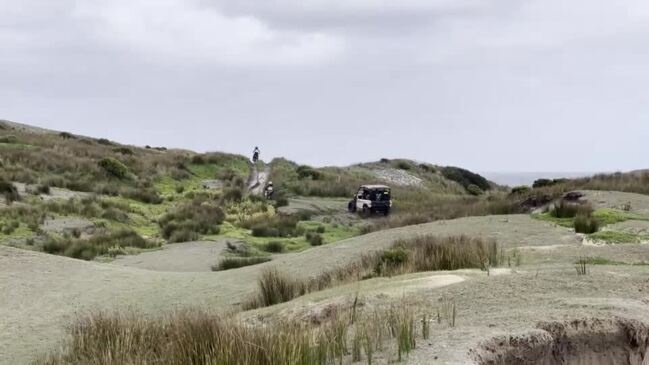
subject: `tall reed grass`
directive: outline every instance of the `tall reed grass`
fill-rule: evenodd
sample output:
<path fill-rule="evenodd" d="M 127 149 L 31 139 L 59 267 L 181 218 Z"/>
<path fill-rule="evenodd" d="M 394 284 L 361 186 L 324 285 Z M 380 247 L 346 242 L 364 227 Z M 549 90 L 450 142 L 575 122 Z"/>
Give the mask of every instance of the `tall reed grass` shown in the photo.
<path fill-rule="evenodd" d="M 350 315 L 344 311 L 339 312 L 320 325 L 307 324 L 296 320 L 280 320 L 268 326 L 245 324 L 230 317 L 216 315 L 201 311 L 185 311 L 172 313 L 160 318 L 149 318 L 133 313 L 96 313 L 79 318 L 70 329 L 69 335 L 59 350 L 36 362 L 42 365 L 85 364 L 121 365 L 126 364 L 167 364 L 171 365 L 190 364 L 200 365 L 215 364 L 269 365 L 286 364 L 300 365 L 345 363 L 362 361 L 372 365 L 378 352 L 389 361 L 401 361 L 416 348 L 417 338 L 430 336 L 430 328 L 419 330 L 417 308 L 405 302 L 386 308 L 360 313 L 353 324 L 350 320 Z M 421 321 L 428 323 L 428 315 L 421 315 Z"/>
<path fill-rule="evenodd" d="M 397 241 L 387 249 L 367 254 L 348 264 L 322 273 L 315 277 L 303 279 L 294 278 L 274 268 L 265 271 L 259 276 L 257 293 L 243 304 L 245 310 L 273 305 L 291 300 L 307 293 L 322 290 L 337 285 L 379 276 L 389 276 L 428 271 L 453 270 L 468 268 L 477 268 L 484 270 L 506 264 L 504 251 L 496 241 L 470 237 L 462 235 L 458 236 L 440 237 L 429 235 L 407 240 Z"/>

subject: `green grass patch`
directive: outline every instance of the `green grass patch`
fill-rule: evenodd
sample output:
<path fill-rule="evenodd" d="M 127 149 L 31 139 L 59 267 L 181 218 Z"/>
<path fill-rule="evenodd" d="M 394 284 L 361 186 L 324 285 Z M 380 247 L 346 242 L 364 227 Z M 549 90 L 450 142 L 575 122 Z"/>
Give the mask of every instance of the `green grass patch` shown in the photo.
<path fill-rule="evenodd" d="M 531 216 L 535 219 L 548 222 L 553 223 L 560 226 L 569 228 L 573 228 L 573 222 L 574 218 L 558 218 L 553 216 L 549 213 L 540 213 L 536 214 L 532 214 Z"/>
<path fill-rule="evenodd" d="M 602 225 L 606 225 L 618 223 L 623 222 L 629 220 L 649 220 L 649 218 L 645 217 L 635 214 L 616 209 L 606 208 L 602 208 L 595 210 L 591 215 L 598 220 Z"/>
<path fill-rule="evenodd" d="M 607 230 L 598 232 L 588 235 L 590 239 L 596 242 L 599 242 L 611 244 L 618 244 L 627 243 L 636 244 L 644 242 L 649 241 L 649 235 L 641 235 L 633 233 L 628 232 L 614 231 Z"/>
<path fill-rule="evenodd" d="M 17 143 L 0 143 L 0 148 L 7 149 L 17 149 L 22 150 L 33 149 L 37 147 L 29 144 Z"/>
<path fill-rule="evenodd" d="M 267 244 L 274 241 L 281 242 L 284 246 L 284 252 L 298 252 L 311 247 L 305 236 L 284 238 L 278 237 L 257 237 L 253 236 L 250 230 L 235 226 L 231 223 L 226 221 L 221 226 L 221 234 L 213 236 L 205 236 L 206 239 L 216 239 L 220 237 L 226 237 L 241 240 L 258 250 L 263 251 Z M 339 225 L 310 221 L 302 221 L 297 224 L 306 231 L 310 231 L 317 232 L 318 227 L 324 227 L 324 232 L 321 233 L 325 244 L 331 243 L 357 236 L 360 234 L 360 229 L 356 226 Z"/>
<path fill-rule="evenodd" d="M 596 218 L 600 225 L 600 226 L 604 226 L 631 220 L 649 220 L 649 217 L 645 217 L 640 215 L 622 211 L 622 210 L 607 208 L 601 208 L 596 210 L 592 213 L 592 217 Z M 532 214 L 532 217 L 539 220 L 553 223 L 563 227 L 573 228 L 573 224 L 574 218 L 566 217 L 568 218 L 558 218 L 553 216 L 549 213 L 540 213 L 536 214 Z"/>
<path fill-rule="evenodd" d="M 583 259 L 588 263 L 586 264 L 597 265 L 622 266 L 622 265 L 637 266 L 648 266 L 649 263 L 645 262 L 639 262 L 631 263 L 620 261 L 613 260 L 601 257 L 587 257 Z"/>

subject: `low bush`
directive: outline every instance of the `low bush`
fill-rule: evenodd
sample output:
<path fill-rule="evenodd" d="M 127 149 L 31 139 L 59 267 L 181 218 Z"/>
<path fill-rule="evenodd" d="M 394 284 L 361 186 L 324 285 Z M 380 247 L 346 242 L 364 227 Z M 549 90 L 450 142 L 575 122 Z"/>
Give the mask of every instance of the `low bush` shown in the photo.
<path fill-rule="evenodd" d="M 219 230 L 219 225 L 223 222 L 225 215 L 221 208 L 212 204 L 198 200 L 194 201 L 180 206 L 160 218 L 158 222 L 161 228 L 161 235 L 172 242 L 191 241 L 196 240 L 202 234 L 218 234 Z"/>
<path fill-rule="evenodd" d="M 162 204 L 163 200 L 155 189 L 151 188 L 127 188 L 122 191 L 122 194 L 124 197 L 139 201 L 148 204 Z"/>
<path fill-rule="evenodd" d="M 309 232 L 307 232 L 306 237 L 307 241 L 309 242 L 311 246 L 319 246 L 323 244 L 324 243 L 324 239 L 321 234 L 317 233 Z"/>
<path fill-rule="evenodd" d="M 480 175 L 464 169 L 457 167 L 450 166 L 444 167 L 441 171 L 443 176 L 448 179 L 456 182 L 466 188 L 470 185 L 475 185 L 484 191 L 489 190 L 491 187 L 488 180 Z"/>
<path fill-rule="evenodd" d="M 128 177 L 129 171 L 127 167 L 120 161 L 116 159 L 108 157 L 110 158 L 105 158 L 99 161 L 98 164 L 105 172 L 112 176 L 120 179 L 124 179 Z"/>
<path fill-rule="evenodd" d="M 569 180 L 561 178 L 559 179 L 551 179 L 541 178 L 543 179 L 539 179 L 535 180 L 532 186 L 534 188 L 538 188 L 554 186 L 555 185 L 564 183 L 568 181 Z"/>
<path fill-rule="evenodd" d="M 413 165 L 410 162 L 401 160 L 396 162 L 396 168 L 403 170 L 409 170 L 413 169 Z"/>
<path fill-rule="evenodd" d="M 118 153 L 124 155 L 131 156 L 134 154 L 132 149 L 125 147 L 116 147 L 118 148 L 113 148 L 113 152 Z"/>
<path fill-rule="evenodd" d="M 20 196 L 16 187 L 12 183 L 2 179 L 0 179 L 0 193 L 4 198 L 7 204 L 11 204 L 12 202 L 20 200 Z"/>
<path fill-rule="evenodd" d="M 0 143 L 4 143 L 11 144 L 17 143 L 18 141 L 17 137 L 13 135 L 7 135 L 5 136 L 0 136 Z"/>
<path fill-rule="evenodd" d="M 484 194 L 484 192 L 481 188 L 474 184 L 471 184 L 467 186 L 466 189 L 471 195 L 478 196 Z"/>
<path fill-rule="evenodd" d="M 288 198 L 285 195 L 281 194 L 274 194 L 273 199 L 275 202 L 275 206 L 277 207 L 281 207 L 288 206 L 289 204 Z"/>
<path fill-rule="evenodd" d="M 313 180 L 318 180 L 322 179 L 323 175 L 322 173 L 309 166 L 303 165 L 297 167 L 296 171 L 299 179 L 307 179 L 309 178 Z"/>
<path fill-rule="evenodd" d="M 216 265 L 212 266 L 212 271 L 222 271 L 227 270 L 234 269 L 247 266 L 255 265 L 271 261 L 271 258 L 267 257 L 229 257 L 222 260 Z"/>
<path fill-rule="evenodd" d="M 280 253 L 284 251 L 284 244 L 280 241 L 271 241 L 264 245 L 263 248 L 264 251 L 272 253 Z"/>
<path fill-rule="evenodd" d="M 262 222 L 259 222 L 252 227 L 251 232 L 253 236 L 258 237 L 296 237 L 302 235 L 302 230 L 297 225 L 300 219 L 296 216 L 276 215 Z"/>
<path fill-rule="evenodd" d="M 115 247 L 119 247 L 124 248 L 128 247 L 141 248 L 150 248 L 159 246 L 158 243 L 146 240 L 133 231 L 127 230 L 121 230 L 114 232 L 110 232 L 99 234 L 87 239 L 71 238 L 55 238 L 49 237 L 42 247 L 43 251 L 53 254 L 61 255 L 84 260 L 91 260 L 97 256 L 107 254 L 115 251 Z"/>
<path fill-rule="evenodd" d="M 244 196 L 243 189 L 238 187 L 230 187 L 232 188 L 227 188 L 225 189 L 221 198 L 222 202 L 241 202 Z"/>
<path fill-rule="evenodd" d="M 528 193 L 531 189 L 530 187 L 525 185 L 520 185 L 522 186 L 518 186 L 511 189 L 511 194 L 514 195 L 520 195 Z"/>

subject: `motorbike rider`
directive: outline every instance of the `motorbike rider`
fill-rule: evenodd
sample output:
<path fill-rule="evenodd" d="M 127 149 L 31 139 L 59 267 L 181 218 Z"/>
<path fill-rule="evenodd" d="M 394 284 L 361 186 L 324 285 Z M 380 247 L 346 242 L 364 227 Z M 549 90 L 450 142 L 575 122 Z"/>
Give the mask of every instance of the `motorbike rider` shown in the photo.
<path fill-rule="evenodd" d="M 260 151 L 258 147 L 256 145 L 253 151 L 253 159 L 252 157 L 253 162 L 257 162 L 259 158 Z"/>
<path fill-rule="evenodd" d="M 264 190 L 264 195 L 267 199 L 271 199 L 274 192 L 274 189 L 272 181 L 269 181 Z"/>

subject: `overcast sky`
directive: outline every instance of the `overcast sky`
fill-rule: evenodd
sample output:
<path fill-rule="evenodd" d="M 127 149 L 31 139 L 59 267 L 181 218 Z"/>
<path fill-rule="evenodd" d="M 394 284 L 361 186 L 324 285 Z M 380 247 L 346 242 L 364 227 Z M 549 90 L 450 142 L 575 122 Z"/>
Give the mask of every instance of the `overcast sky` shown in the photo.
<path fill-rule="evenodd" d="M 166 0 L 0 0 L 0 118 L 133 144 L 190 148 L 198 151 L 219 150 L 247 154 L 258 144 L 265 159 L 277 156 L 315 165 L 344 164 L 387 157 L 404 157 L 446 165 L 457 165 L 480 171 L 593 171 L 626 170 L 649 167 L 647 158 L 649 135 L 649 1 L 641 0 Z"/>

